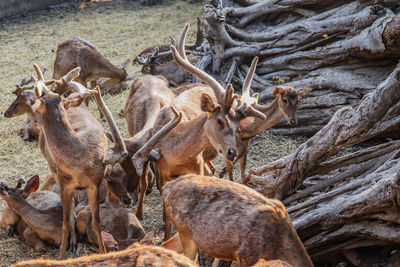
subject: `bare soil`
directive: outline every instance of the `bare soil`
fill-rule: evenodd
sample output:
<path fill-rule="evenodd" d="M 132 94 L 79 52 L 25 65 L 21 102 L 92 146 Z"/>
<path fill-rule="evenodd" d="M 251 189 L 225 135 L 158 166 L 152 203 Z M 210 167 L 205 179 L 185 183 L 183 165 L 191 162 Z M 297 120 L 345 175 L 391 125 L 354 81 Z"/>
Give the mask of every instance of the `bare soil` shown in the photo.
<path fill-rule="evenodd" d="M 1 52 L 0 63 L 0 93 L 1 97 L 0 108 L 0 180 L 4 180 L 10 185 L 14 185 L 20 176 L 27 178 L 37 174 L 43 179 L 49 171 L 47 164 L 40 152 L 37 142 L 24 142 L 19 133 L 25 122 L 25 116 L 7 119 L 2 115 L 16 97 L 11 93 L 15 88 L 15 84 L 20 83 L 21 79 L 33 74 L 32 64 L 36 63 L 49 69 L 45 76 L 50 79 L 57 44 L 72 36 L 78 36 L 88 40 L 99 47 L 105 56 L 118 65 L 150 45 L 169 42 L 170 35 L 177 39 L 183 26 L 188 22 L 193 24 L 188 41 L 194 42 L 196 17 L 202 18 L 203 14 L 202 8 L 206 2 L 193 4 L 188 1 L 167 1 L 162 5 L 151 7 L 142 7 L 135 1 L 116 0 L 111 2 L 98 3 L 81 8 L 68 6 L 53 8 L 16 17 L 0 22 L 0 48 Z M 248 157 L 248 168 L 261 165 L 279 158 L 292 152 L 305 138 L 301 137 L 295 138 L 271 134 L 267 131 L 252 140 Z M 46 253 L 38 253 L 17 237 L 7 238 L 4 229 L 0 228 L 0 266 L 7 266 L 17 261 L 35 258 L 57 258 L 59 249 L 49 248 Z M 143 227 L 148 231 L 152 229 L 156 230 L 155 244 L 159 244 L 163 236 L 162 206 L 159 192 L 155 187 L 153 192 L 145 198 Z M 105 95 L 105 100 L 115 118 L 123 136 L 128 137 L 125 120 L 120 114 L 123 109 L 128 90 L 116 95 Z M 82 242 L 79 247 L 79 255 L 97 252 L 97 248 Z M 129 66 L 127 70 L 129 74 L 140 74 L 140 66 Z M 94 103 L 90 103 L 93 114 L 99 116 Z M 215 160 L 219 171 L 222 167 L 222 160 Z M 0 199 L 0 213 L 6 203 Z M 235 177 L 239 177 L 238 166 L 235 172 Z M 135 211 L 136 206 L 132 206 L 130 210 Z M 109 127 L 102 120 L 104 127 Z"/>

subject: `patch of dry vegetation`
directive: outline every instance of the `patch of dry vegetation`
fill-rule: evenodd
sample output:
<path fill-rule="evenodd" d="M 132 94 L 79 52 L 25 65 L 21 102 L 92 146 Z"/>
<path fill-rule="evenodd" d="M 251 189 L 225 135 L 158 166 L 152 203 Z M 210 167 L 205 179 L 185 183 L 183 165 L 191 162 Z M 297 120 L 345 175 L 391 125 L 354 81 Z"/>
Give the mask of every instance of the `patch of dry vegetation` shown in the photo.
<path fill-rule="evenodd" d="M 33 74 L 32 63 L 38 63 L 41 67 L 46 66 L 49 70 L 44 76 L 51 78 L 53 61 L 55 57 L 55 50 L 58 43 L 72 36 L 78 36 L 88 40 L 99 47 L 103 54 L 111 60 L 116 66 L 150 45 L 158 43 L 168 43 L 170 35 L 177 39 L 184 24 L 188 22 L 196 26 L 196 16 L 202 16 L 202 8 L 205 3 L 191 4 L 187 1 L 169 1 L 164 5 L 152 7 L 141 7 L 136 2 L 126 1 L 115 1 L 95 4 L 82 9 L 72 9 L 62 8 L 30 13 L 29 16 L 16 18 L 3 22 L 0 28 L 0 48 L 2 56 L 0 60 L 0 93 L 1 97 L 0 108 L 0 177 L 12 186 L 22 174 L 27 178 L 38 173 L 42 180 L 48 172 L 47 164 L 40 152 L 37 142 L 24 142 L 18 132 L 24 125 L 26 116 L 9 119 L 4 118 L 3 113 L 15 98 L 12 92 L 15 86 L 22 78 Z M 258 166 L 292 152 L 305 139 L 299 138 L 295 139 L 282 136 L 275 136 L 266 132 L 252 141 L 248 161 L 248 167 Z M 20 260 L 42 257 L 47 258 L 57 258 L 58 249 L 50 249 L 41 255 L 16 238 L 6 238 L 4 229 L 0 229 L 0 266 L 6 266 Z M 163 235 L 162 208 L 159 192 L 155 188 L 152 194 L 146 196 L 144 207 L 144 218 L 143 225 L 146 230 L 156 229 L 156 242 L 160 242 Z M 118 95 L 105 96 L 105 100 L 114 116 L 123 136 L 128 137 L 125 120 L 117 114 L 123 109 L 128 92 L 126 91 Z M 94 253 L 98 249 L 86 244 L 80 244 L 80 254 Z M 128 66 L 128 74 L 139 74 L 140 70 L 138 66 Z M 195 26 L 190 32 L 189 41 L 193 42 L 195 38 Z M 94 103 L 90 103 L 94 115 L 99 117 Z M 0 200 L 0 212 L 5 203 Z M 234 174 L 238 178 L 238 171 Z M 218 159 L 219 170 L 221 165 Z"/>

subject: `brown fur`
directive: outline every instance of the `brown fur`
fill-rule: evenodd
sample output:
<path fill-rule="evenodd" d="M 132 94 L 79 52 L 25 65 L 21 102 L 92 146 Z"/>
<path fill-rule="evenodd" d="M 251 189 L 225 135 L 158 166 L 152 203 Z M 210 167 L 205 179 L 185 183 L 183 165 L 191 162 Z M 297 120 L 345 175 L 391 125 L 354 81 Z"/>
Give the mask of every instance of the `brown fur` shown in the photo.
<path fill-rule="evenodd" d="M 182 255 L 159 247 L 134 244 L 134 245 L 123 251 L 113 252 L 106 254 L 96 254 L 88 256 L 85 256 L 78 258 L 61 261 L 39 259 L 37 260 L 31 260 L 17 263 L 11 266 L 18 267 L 27 266 L 31 267 L 60 266 L 75 266 L 79 267 L 86 266 L 106 267 L 113 266 L 159 266 L 194 267 L 198 265 Z"/>
<path fill-rule="evenodd" d="M 40 118 L 40 114 L 33 112 L 31 106 L 33 105 L 37 98 L 34 93 L 26 91 L 16 95 L 18 96 L 5 112 L 4 115 L 6 118 L 10 118 L 22 115 L 27 113 L 27 122 L 26 126 L 22 129 L 23 135 L 23 141 L 29 141 L 33 139 L 37 139 L 39 135 L 40 127 L 39 128 Z"/>
<path fill-rule="evenodd" d="M 52 245 L 60 246 L 61 240 L 62 210 L 60 197 L 55 193 L 47 191 L 40 191 L 32 193 L 37 190 L 39 183 L 39 178 L 36 176 L 30 179 L 24 189 L 8 188 L 0 188 L 0 197 L 4 199 L 7 203 L 7 207 L 6 210 L 11 209 L 16 215 L 17 221 L 13 222 L 17 225 L 17 229 L 19 233 L 24 235 L 25 241 L 39 251 L 45 250 L 44 241 Z"/>
<path fill-rule="evenodd" d="M 103 56 L 98 48 L 82 38 L 73 37 L 60 43 L 57 48 L 53 71 L 53 79 L 59 79 L 73 69 L 77 67 L 81 67 L 81 72 L 80 77 L 76 80 L 86 87 L 87 82 L 95 82 L 100 78 L 111 78 L 102 84 L 102 88 L 113 86 L 119 84 L 127 79 L 127 75 L 126 71 L 113 65 L 108 59 Z"/>
<path fill-rule="evenodd" d="M 170 85 L 175 86 L 175 87 L 190 81 L 191 79 L 191 75 L 181 68 L 173 60 L 162 64 L 157 62 L 150 62 L 147 64 L 143 65 L 142 70 L 142 74 L 149 74 L 157 76 L 159 75 L 165 77 Z M 193 64 L 197 63 L 198 59 L 195 55 L 188 55 L 189 61 Z"/>
<path fill-rule="evenodd" d="M 120 248 L 124 249 L 143 238 L 145 233 L 143 228 L 136 216 L 127 209 L 113 203 L 105 203 L 100 205 L 101 228 L 108 233 L 111 234 L 118 243 Z M 86 234 L 90 243 L 97 245 L 97 241 L 93 226 L 91 223 L 91 212 L 89 206 L 86 206 L 75 211 L 76 217 L 77 230 L 79 234 Z"/>
<path fill-rule="evenodd" d="M 63 242 L 60 248 L 60 257 L 64 257 L 66 249 L 68 236 L 71 225 L 70 220 L 73 190 L 77 188 L 88 188 L 89 203 L 90 202 L 93 214 L 93 224 L 95 228 L 100 246 L 100 251 L 105 251 L 101 238 L 99 217 L 98 210 L 99 203 L 98 188 L 105 175 L 105 169 L 104 162 L 107 150 L 107 140 L 102 127 L 86 108 L 82 107 L 70 108 L 69 112 L 66 111 L 63 104 L 64 101 L 59 98 L 49 98 L 45 97 L 38 100 L 38 109 L 42 116 L 42 129 L 39 140 L 41 150 L 47 161 L 52 172 L 56 177 L 57 183 L 60 187 L 62 200 L 64 209 L 63 232 Z"/>
<path fill-rule="evenodd" d="M 280 259 L 286 261 L 294 266 L 313 266 L 311 261 L 306 252 L 283 205 L 280 201 L 266 198 L 255 191 L 245 186 L 225 180 L 216 178 L 196 175 L 186 175 L 167 183 L 163 188 L 163 197 L 167 214 L 173 222 L 178 232 L 186 255 L 193 260 L 196 256 L 198 248 L 206 254 L 217 258 L 236 261 L 242 266 L 249 266 L 254 264 L 261 258 L 269 260 Z"/>
<path fill-rule="evenodd" d="M 262 120 L 258 118 L 252 117 L 244 119 L 240 124 L 240 132 L 238 136 L 238 146 L 239 154 L 235 161 L 240 160 L 241 174 L 242 179 L 244 180 L 246 164 L 247 150 L 250 139 L 267 129 L 271 128 L 280 122 L 283 116 L 285 117 L 290 126 L 297 123 L 296 114 L 297 106 L 299 99 L 303 98 L 305 94 L 310 90 L 308 89 L 298 91 L 291 87 L 276 87 L 273 91 L 275 98 L 271 104 L 267 105 L 254 104 L 254 108 L 262 113 L 266 116 L 267 120 Z M 210 164 L 212 159 L 216 158 L 217 154 L 212 148 L 207 148 L 203 154 L 206 162 Z M 226 164 L 229 176 L 231 179 L 233 168 L 232 163 L 226 162 Z"/>

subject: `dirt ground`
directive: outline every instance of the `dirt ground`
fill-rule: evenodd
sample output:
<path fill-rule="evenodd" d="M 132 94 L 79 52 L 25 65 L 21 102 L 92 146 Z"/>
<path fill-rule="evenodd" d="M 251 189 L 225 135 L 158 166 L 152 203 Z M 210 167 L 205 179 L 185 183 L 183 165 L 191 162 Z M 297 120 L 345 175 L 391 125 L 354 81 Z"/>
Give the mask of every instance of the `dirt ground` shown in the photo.
<path fill-rule="evenodd" d="M 88 40 L 99 47 L 103 54 L 117 66 L 127 59 L 131 58 L 147 46 L 158 43 L 168 43 L 170 35 L 177 39 L 183 26 L 190 21 L 192 25 L 189 41 L 194 42 L 196 17 L 202 18 L 204 3 L 191 4 L 187 1 L 166 1 L 164 5 L 152 7 L 141 7 L 134 1 L 117 1 L 100 3 L 83 8 L 59 7 L 26 14 L 0 22 L 0 48 L 1 52 L 0 63 L 0 93 L 1 97 L 0 108 L 0 179 L 13 186 L 21 175 L 27 178 L 37 174 L 43 179 L 48 172 L 47 164 L 39 150 L 37 142 L 24 142 L 19 135 L 20 129 L 24 126 L 25 116 L 7 119 L 2 115 L 15 98 L 12 92 L 23 77 L 33 74 L 32 63 L 49 68 L 44 77 L 50 78 L 57 44 L 72 36 L 78 36 Z M 300 137 L 296 138 L 274 135 L 267 131 L 252 140 L 248 157 L 248 167 L 259 166 L 290 153 L 306 138 Z M 57 258 L 58 248 L 49 248 L 47 252 L 40 254 L 16 237 L 7 238 L 4 229 L 0 228 L 0 266 L 7 266 L 16 261 L 40 257 L 47 258 Z M 154 187 L 153 192 L 145 198 L 143 227 L 148 231 L 152 229 L 156 230 L 155 244 L 159 244 L 163 235 L 162 209 L 160 195 Z M 119 115 L 124 106 L 128 91 L 125 91 L 118 95 L 105 95 L 105 100 L 115 118 L 123 136 L 128 137 L 125 120 Z M 98 251 L 94 246 L 83 243 L 78 250 L 81 255 Z M 128 66 L 128 74 L 139 74 L 139 66 Z M 90 107 L 97 118 L 98 113 L 93 102 Z M 0 199 L 0 212 L 6 203 Z M 217 166 L 221 169 L 222 163 L 217 160 Z M 238 166 L 234 175 L 238 178 Z M 130 210 L 135 211 L 134 205 Z M 107 129 L 106 123 L 102 122 Z"/>

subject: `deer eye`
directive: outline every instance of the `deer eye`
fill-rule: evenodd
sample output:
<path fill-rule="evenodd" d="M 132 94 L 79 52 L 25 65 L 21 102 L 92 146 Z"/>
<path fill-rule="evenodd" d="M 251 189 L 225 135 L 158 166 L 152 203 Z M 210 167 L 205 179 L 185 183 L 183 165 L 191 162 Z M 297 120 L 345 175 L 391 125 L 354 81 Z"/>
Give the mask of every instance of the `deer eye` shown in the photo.
<path fill-rule="evenodd" d="M 285 100 L 284 98 L 283 101 L 286 105 L 287 101 L 286 98 Z"/>
<path fill-rule="evenodd" d="M 222 127 L 223 127 L 223 123 L 221 119 L 217 119 L 217 124 Z"/>

